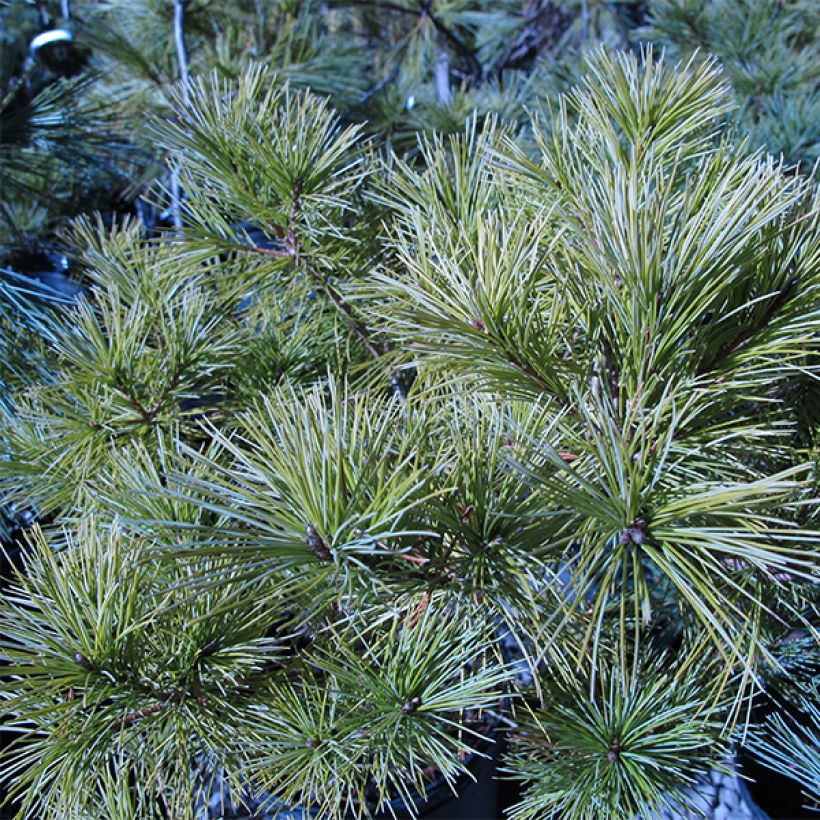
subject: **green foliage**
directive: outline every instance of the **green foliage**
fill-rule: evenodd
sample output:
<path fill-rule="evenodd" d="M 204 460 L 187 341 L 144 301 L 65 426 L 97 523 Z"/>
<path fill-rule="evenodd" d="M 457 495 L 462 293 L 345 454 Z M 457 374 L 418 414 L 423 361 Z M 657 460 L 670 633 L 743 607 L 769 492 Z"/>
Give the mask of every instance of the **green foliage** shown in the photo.
<path fill-rule="evenodd" d="M 14 390 L 48 377 L 46 354 L 38 340 L 38 329 L 50 320 L 52 311 L 63 301 L 58 293 L 42 283 L 30 281 L 12 271 L 0 270 L 0 352 L 0 405 L 7 405 Z"/>
<path fill-rule="evenodd" d="M 180 153 L 182 182 L 191 199 L 192 221 L 210 223 L 212 211 L 231 222 L 245 222 L 264 231 L 268 237 L 286 244 L 289 233 L 300 233 L 304 225 L 321 236 L 334 228 L 346 201 L 361 178 L 362 162 L 357 160 L 354 146 L 359 128 L 339 129 L 334 112 L 324 100 L 311 94 L 293 93 L 260 66 L 252 66 L 245 71 L 236 87 L 214 74 L 195 82 L 191 90 L 191 101 L 187 106 L 180 91 L 175 98 L 184 118 L 178 123 L 157 123 L 155 128 L 168 147 Z"/>
<path fill-rule="evenodd" d="M 506 671 L 492 659 L 492 633 L 480 619 L 464 624 L 455 613 L 430 608 L 412 626 L 393 615 L 384 621 L 372 623 L 356 618 L 330 630 L 312 659 L 325 678 L 320 681 L 309 675 L 276 691 L 274 706 L 265 714 L 264 738 L 251 771 L 255 781 L 289 805 L 314 805 L 321 815 L 336 816 L 345 804 L 354 816 L 367 816 L 370 811 L 384 810 L 390 799 L 413 805 L 414 795 L 424 794 L 431 766 L 451 785 L 466 770 L 465 761 L 469 754 L 481 754 L 482 736 L 494 726 L 490 717 L 481 717 L 482 709 L 496 706 L 503 700 L 498 688 L 506 678 Z"/>
<path fill-rule="evenodd" d="M 22 810 L 26 816 L 98 816 L 102 796 L 111 806 L 136 801 L 123 816 L 192 816 L 194 794 L 206 787 L 196 775 L 203 758 L 236 765 L 240 752 L 230 741 L 254 725 L 253 711 L 241 707 L 280 652 L 275 642 L 260 637 L 276 616 L 262 603 L 228 614 L 220 604 L 231 591 L 193 596 L 184 593 L 178 583 L 187 575 L 184 565 L 166 578 L 156 565 L 138 562 L 140 546 L 114 528 L 104 534 L 92 521 L 83 523 L 58 556 L 38 534 L 24 571 L 4 600 L 3 656 L 7 664 L 2 692 L 9 727 L 20 733 L 21 741 L 13 746 L 3 775 L 12 795 L 22 791 Z M 142 785 L 138 792 L 121 787 L 133 778 Z"/>
<path fill-rule="evenodd" d="M 315 290 L 331 303 L 338 316 L 370 355 L 378 358 L 380 351 L 366 324 L 345 296 L 339 270 L 350 276 L 361 275 L 369 260 L 369 233 L 374 227 L 357 195 L 368 170 L 356 127 L 340 128 L 335 115 L 325 100 L 308 93 L 295 93 L 260 65 L 251 65 L 233 88 L 215 73 L 195 84 L 191 96 L 181 90 L 175 99 L 184 119 L 175 123 L 156 121 L 153 127 L 178 159 L 179 181 L 190 197 L 186 210 L 189 240 L 216 253 L 227 250 L 255 258 L 260 271 L 279 277 L 290 286 L 300 283 Z"/>
<path fill-rule="evenodd" d="M 749 400 L 771 401 L 790 368 L 804 368 L 816 344 L 817 211 L 808 182 L 715 139 L 715 120 L 727 110 L 727 89 L 710 65 L 670 68 L 654 62 L 650 53 L 640 70 L 635 57 L 598 57 L 586 85 L 565 100 L 550 132 L 535 132 L 541 155 L 531 160 L 512 141 L 492 154 L 497 170 L 454 174 L 451 188 L 431 187 L 420 171 L 416 203 L 398 205 L 400 273 L 380 272 L 375 288 L 393 297 L 381 309 L 389 331 L 418 352 L 420 360 L 507 397 L 549 402 L 555 415 L 554 445 L 530 448 L 538 464 L 526 468 L 542 491 L 541 504 L 550 524 L 540 555 L 572 560 L 573 584 L 596 598 L 588 634 L 596 640 L 610 596 L 635 610 L 635 625 L 652 620 L 653 592 L 644 576 L 648 564 L 672 581 L 683 609 L 694 614 L 731 661 L 746 663 L 749 615 L 767 606 L 755 584 L 760 573 L 772 582 L 776 568 L 811 578 L 816 531 L 800 527 L 794 519 L 810 464 L 785 469 L 785 423 L 774 411 L 764 427 L 748 416 Z M 494 178 L 516 179 L 530 198 L 527 218 L 521 218 L 516 194 L 491 205 Z M 443 205 L 464 212 L 464 232 L 445 219 Z M 463 149 L 454 142 L 452 163 L 464 169 Z M 751 447 L 762 456 L 758 464 L 744 457 Z M 473 156 L 476 167 L 489 156 Z"/>
<path fill-rule="evenodd" d="M 512 699 L 524 694 L 507 766 L 527 790 L 513 817 L 635 816 L 667 806 L 747 728 L 752 695 L 800 672 L 780 642 L 785 630 L 817 638 L 817 429 L 805 384 L 817 381 L 820 237 L 814 183 L 725 132 L 734 90 L 711 58 L 668 64 L 650 52 L 588 54 L 583 84 L 534 113 L 526 130 L 517 129 L 519 105 L 574 62 L 559 60 L 525 83 L 502 44 L 518 22 L 506 6 L 437 2 L 428 6 L 332 4 L 310 19 L 308 6 L 279 3 L 242 35 L 252 4 L 185 6 L 193 69 L 212 69 L 168 91 L 180 57 L 169 45 L 170 8 L 145 0 L 139 10 L 167 39 L 133 43 L 132 63 L 163 68 L 151 86 L 150 149 L 170 162 L 169 191 L 155 198 L 184 224 L 156 237 L 139 222 L 79 222 L 69 235 L 84 292 L 74 303 L 51 305 L 10 286 L 0 307 L 10 358 L 3 371 L 2 491 L 10 500 L 60 519 L 67 532 L 36 540 L 26 567 L 3 602 L 6 715 L 21 734 L 4 777 L 32 812 L 48 817 L 189 817 L 219 775 L 241 802 L 292 803 L 331 816 L 367 816 L 397 800 L 415 815 L 430 781 L 442 776 L 453 788 Z M 341 101 L 340 78 L 320 87 L 322 37 L 345 36 L 342 61 L 354 74 L 344 117 L 305 82 Z M 602 3 L 574 22 L 549 16 L 552 43 L 586 39 L 605 16 Z M 532 686 L 497 659 L 499 631 L 520 647 Z M 119 3 L 93 4 L 111 26 L 129 27 Z M 271 57 L 246 66 L 245 56 L 265 42 Z M 366 63 L 383 87 L 360 86 Z M 221 43 L 209 52 L 208 24 Z"/>
<path fill-rule="evenodd" d="M 47 286 L 28 280 L 12 271 L 0 270 L 0 413 L 12 411 L 14 393 L 38 381 L 44 381 L 50 378 L 46 353 L 38 334 L 38 327 L 50 320 L 54 307 L 62 301 L 60 295 Z M 17 503 L 4 497 L 4 492 L 0 497 L 0 544 L 6 546 L 33 515 L 26 499 Z"/>
<path fill-rule="evenodd" d="M 433 765 L 450 782 L 464 769 L 463 760 L 480 738 L 480 709 L 497 704 L 506 672 L 491 656 L 491 631 L 480 618 L 465 627 L 446 609 L 430 609 L 410 627 L 397 612 L 371 610 L 321 623 L 307 650 L 285 629 L 297 600 L 240 599 L 230 567 L 222 563 L 220 590 L 190 594 L 186 581 L 202 566 L 145 562 L 143 546 L 120 526 L 104 529 L 92 520 L 82 521 L 58 554 L 38 533 L 24 570 L 4 600 L 5 633 L 1 643 L 6 679 L 0 692 L 10 728 L 19 733 L 2 776 L 12 795 L 20 793 L 25 816 L 99 817 L 101 806 L 116 807 L 114 817 L 192 817 L 197 797 L 209 798 L 213 769 L 224 771 L 237 795 L 250 783 L 280 800 L 312 802 L 335 814 L 346 801 L 358 816 L 370 812 L 374 787 L 377 806 L 397 795 L 409 800 L 413 786 L 423 793 L 425 769 Z M 122 784 L 140 783 L 136 791 Z"/>
<path fill-rule="evenodd" d="M 473 611 L 486 609 L 514 624 L 532 615 L 532 591 L 544 569 L 535 558 L 550 532 L 541 522 L 542 497 L 533 493 L 510 462 L 516 447 L 511 436 L 525 437 L 543 426 L 540 409 L 466 400 L 463 396 L 447 396 L 412 407 L 366 393 L 356 393 L 332 380 L 309 391 L 285 387 L 233 419 L 230 434 L 210 429 L 214 446 L 208 455 L 186 447 L 184 453 L 196 468 L 171 472 L 175 500 L 212 515 L 198 523 L 186 515 L 162 516 L 153 503 L 133 521 L 182 528 L 183 552 L 230 557 L 250 581 L 282 583 L 290 590 L 311 590 L 314 602 L 338 602 L 354 588 L 364 597 L 369 589 L 380 599 L 427 600 L 440 593 Z M 125 485 L 160 487 L 159 477 L 146 480 L 142 471 Z M 218 578 L 205 576 L 203 583 L 220 583 Z M 123 516 L 129 505 L 119 504 L 117 510 Z"/>
<path fill-rule="evenodd" d="M 12 409 L 7 412 L 5 444 L 11 463 L 3 464 L 4 475 L 24 478 L 15 491 L 48 511 L 74 508 L 89 502 L 95 476 L 119 448 L 136 440 L 155 447 L 158 439 L 171 436 L 190 421 L 195 411 L 185 409 L 185 401 L 209 399 L 218 391 L 237 344 L 238 334 L 227 319 L 225 300 L 213 299 L 204 282 L 217 263 L 199 254 L 179 254 L 172 245 L 142 242 L 138 224 L 112 233 L 83 224 L 79 227 L 76 240 L 87 243 L 86 262 L 93 288 L 76 304 L 62 306 L 36 327 L 49 353 L 49 377 L 15 394 Z"/>
<path fill-rule="evenodd" d="M 787 161 L 800 164 L 805 173 L 810 173 L 818 158 L 820 110 L 817 82 L 820 60 L 817 53 L 817 33 L 820 21 L 815 3 L 798 1 L 780 2 L 773 0 L 722 0 L 705 4 L 696 0 L 654 0 L 649 4 L 650 26 L 638 33 L 666 47 L 675 54 L 688 56 L 697 49 L 718 57 L 732 84 L 739 106 L 735 119 L 739 127 L 749 134 L 753 148 L 764 147 L 776 156 L 782 154 Z"/>
<path fill-rule="evenodd" d="M 285 381 L 308 384 L 313 383 L 325 375 L 328 363 L 335 372 L 344 372 L 349 362 L 359 355 L 345 343 L 345 335 L 341 320 L 327 304 L 317 299 L 315 293 L 306 282 L 297 280 L 294 287 L 267 288 L 265 293 L 256 292 L 244 309 L 243 321 L 245 338 L 228 375 L 228 395 L 241 406 L 254 404 L 260 394 L 272 393 Z"/>
<path fill-rule="evenodd" d="M 521 801 L 510 810 L 511 818 L 544 818 L 558 813 L 566 818 L 631 817 L 674 807 L 689 785 L 719 764 L 725 751 L 718 743 L 719 725 L 702 715 L 705 681 L 684 668 L 668 669 L 669 659 L 659 658 L 651 662 L 652 667 L 631 671 L 603 663 L 597 675 L 588 679 L 571 676 L 557 677 L 550 687 L 551 698 L 547 706 L 522 712 L 520 725 L 511 735 L 511 748 L 507 758 L 507 772 L 529 784 Z"/>
<path fill-rule="evenodd" d="M 365 395 L 351 395 L 345 387 L 331 383 L 328 391 L 319 386 L 306 391 L 286 386 L 233 420 L 233 434 L 210 431 L 220 452 L 209 456 L 189 450 L 188 455 L 201 466 L 200 477 L 176 477 L 193 491 L 182 496 L 218 514 L 223 522 L 194 536 L 197 555 L 212 551 L 241 558 L 250 577 L 263 581 L 266 575 L 299 568 L 291 583 L 298 586 L 326 584 L 315 592 L 316 596 L 338 595 L 337 583 L 346 588 L 358 575 L 368 576 L 366 565 L 409 549 L 408 538 L 421 535 L 419 514 L 414 514 L 425 497 L 428 466 L 417 453 L 413 425 L 404 424 L 398 403 Z"/>
<path fill-rule="evenodd" d="M 6 3 L 0 10 L 0 170 L 0 189 L 3 193 L 0 208 L 0 258 L 3 264 L 16 265 L 54 245 L 50 234 L 69 217 L 96 207 L 104 207 L 116 197 L 122 183 L 121 171 L 133 155 L 128 142 L 118 130 L 110 100 L 94 98 L 95 76 L 84 69 L 87 55 L 77 44 L 69 27 L 65 31 L 69 38 L 35 46 L 34 36 L 48 28 L 46 4 Z"/>
<path fill-rule="evenodd" d="M 65 81 L 48 86 L 30 100 L 18 101 L 18 95 L 10 94 L 0 102 L 0 183 L 7 197 L 37 193 L 40 180 L 60 169 L 65 173 L 79 174 L 99 164 L 105 153 L 111 154 L 120 147 L 104 129 L 109 124 L 105 109 L 86 99 L 90 80 L 84 78 Z"/>
<path fill-rule="evenodd" d="M 37 335 L 45 362 L 22 379 L 12 355 L 7 361 L 18 373 L 7 398 L 5 447 L 7 462 L 0 467 L 14 495 L 47 511 L 73 511 L 92 505 L 101 474 L 123 451 L 138 443 L 155 453 L 161 448 L 169 449 L 175 436 L 192 443 L 201 440 L 200 417 L 255 402 L 260 387 L 312 377 L 326 361 L 338 359 L 335 325 L 310 299 L 304 288 L 261 288 L 259 271 L 243 257 L 226 261 L 194 247 L 143 239 L 139 223 L 128 223 L 112 230 L 79 221 L 70 240 L 84 249 L 80 258 L 89 288 L 77 304 L 59 304 L 46 314 L 28 310 L 16 337 Z M 15 316 L 26 308 L 18 305 Z"/>

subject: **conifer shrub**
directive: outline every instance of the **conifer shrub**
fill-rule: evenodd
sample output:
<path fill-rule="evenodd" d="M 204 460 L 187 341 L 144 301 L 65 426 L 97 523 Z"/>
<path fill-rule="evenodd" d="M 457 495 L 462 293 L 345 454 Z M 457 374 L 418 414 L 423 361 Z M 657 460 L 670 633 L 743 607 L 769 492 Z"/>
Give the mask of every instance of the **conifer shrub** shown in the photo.
<path fill-rule="evenodd" d="M 433 779 L 455 785 L 506 727 L 510 743 L 500 771 L 523 785 L 512 818 L 633 817 L 669 806 L 746 736 L 754 697 L 784 675 L 809 700 L 813 679 L 793 672 L 795 635 L 803 668 L 817 670 L 816 416 L 799 412 L 795 386 L 817 377 L 820 247 L 814 182 L 722 129 L 733 94 L 713 60 L 668 64 L 648 50 L 639 55 L 596 52 L 581 83 L 552 109 L 534 113 L 528 132 L 472 117 L 460 134 L 421 137 L 412 160 L 378 150 L 363 127 L 341 123 L 329 102 L 254 64 L 232 82 L 214 72 L 182 85 L 169 100 L 177 114 L 149 124 L 183 192 L 180 227 L 150 238 L 139 224 L 78 223 L 70 235 L 87 287 L 79 301 L 45 308 L 19 330 L 38 342 L 39 367 L 4 376 L 2 490 L 8 499 L 40 510 L 24 565 L 3 598 L 3 714 L 18 737 L 5 752 L 2 781 L 26 817 L 190 818 L 219 775 L 251 808 L 314 807 L 322 817 L 366 816 L 402 805 L 413 815 Z M 811 756 L 809 745 L 780 726 L 783 754 Z"/>

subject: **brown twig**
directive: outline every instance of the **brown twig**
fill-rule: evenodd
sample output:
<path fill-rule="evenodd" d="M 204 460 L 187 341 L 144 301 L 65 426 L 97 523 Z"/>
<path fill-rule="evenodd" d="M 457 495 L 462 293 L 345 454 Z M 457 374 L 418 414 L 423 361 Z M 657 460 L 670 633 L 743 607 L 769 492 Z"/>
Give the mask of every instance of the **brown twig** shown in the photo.
<path fill-rule="evenodd" d="M 396 553 L 395 557 L 417 564 L 417 565 L 422 566 L 429 563 L 430 559 L 424 557 L 411 555 L 406 553 Z"/>
<path fill-rule="evenodd" d="M 431 595 L 429 591 L 425 591 L 413 612 L 409 614 L 405 620 L 405 626 L 408 628 L 414 628 L 418 623 L 421 617 L 428 607 L 431 599 Z"/>
<path fill-rule="evenodd" d="M 158 713 L 170 705 L 168 702 L 161 702 L 145 708 L 141 710 L 127 714 L 124 718 L 114 721 L 113 729 L 118 730 L 129 725 L 142 718 Z"/>
<path fill-rule="evenodd" d="M 241 247 L 246 248 L 260 254 L 268 255 L 283 258 L 291 258 L 293 254 L 289 251 L 284 249 L 272 248 L 266 248 L 255 245 L 242 245 Z"/>

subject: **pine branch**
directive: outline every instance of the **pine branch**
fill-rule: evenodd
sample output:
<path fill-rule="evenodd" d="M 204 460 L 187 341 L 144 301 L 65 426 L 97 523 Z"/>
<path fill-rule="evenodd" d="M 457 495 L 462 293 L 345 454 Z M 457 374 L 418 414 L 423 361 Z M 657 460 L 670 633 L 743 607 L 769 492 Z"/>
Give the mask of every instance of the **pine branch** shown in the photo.
<path fill-rule="evenodd" d="M 426 18 L 430 20 L 436 29 L 455 49 L 458 54 L 467 60 L 476 79 L 481 78 L 483 69 L 473 50 L 434 14 L 429 0 L 418 0 L 419 9 L 410 8 L 384 0 L 353 0 L 354 4 L 374 7 L 408 15 L 417 15 L 422 19 Z"/>
<path fill-rule="evenodd" d="M 301 195 L 304 183 L 302 179 L 297 179 L 292 190 L 287 232 L 283 240 L 287 251 L 297 267 L 303 267 L 324 292 L 360 339 L 369 353 L 374 359 L 378 359 L 382 354 L 375 345 L 365 323 L 359 318 L 337 290 L 320 272 L 311 258 L 303 252 L 298 232 L 298 222 L 302 209 Z"/>

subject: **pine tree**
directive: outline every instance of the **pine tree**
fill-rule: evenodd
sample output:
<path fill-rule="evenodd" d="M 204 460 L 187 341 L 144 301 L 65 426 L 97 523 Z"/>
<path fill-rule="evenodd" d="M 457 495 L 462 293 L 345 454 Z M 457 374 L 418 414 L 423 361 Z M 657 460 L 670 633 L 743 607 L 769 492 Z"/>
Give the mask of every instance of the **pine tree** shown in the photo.
<path fill-rule="evenodd" d="M 748 133 L 752 148 L 764 147 L 774 155 L 783 154 L 787 161 L 799 164 L 805 174 L 811 173 L 820 155 L 820 99 L 817 88 L 817 77 L 820 64 L 817 54 L 817 32 L 820 26 L 817 8 L 814 3 L 734 0 L 705 3 L 688 0 L 654 0 L 649 4 L 650 24 L 641 34 L 667 47 L 672 54 L 687 57 L 698 49 L 719 58 L 734 89 L 738 105 L 732 117 L 743 133 Z"/>
<path fill-rule="evenodd" d="M 800 385 L 817 378 L 819 215 L 814 181 L 724 130 L 736 96 L 714 60 L 663 61 L 657 55 L 595 52 L 582 64 L 583 82 L 521 123 L 522 102 L 563 69 L 554 64 L 497 116 L 477 101 L 530 58 L 508 53 L 514 9 L 455 4 L 332 7 L 316 17 L 284 5 L 236 44 L 257 7 L 184 8 L 192 75 L 179 82 L 170 6 L 146 17 L 167 32 L 166 65 L 142 139 L 166 164 L 152 201 L 175 207 L 179 224 L 152 236 L 141 222 L 80 219 L 66 236 L 86 289 L 76 302 L 35 298 L 17 280 L 5 287 L 1 491 L 19 509 L 37 509 L 24 563 L 3 598 L 4 716 L 19 739 L 5 751 L 2 781 L 24 817 L 191 818 L 214 793 L 253 811 L 312 806 L 325 818 L 420 810 L 426 788 L 438 777 L 456 790 L 476 757 L 490 753 L 502 725 L 510 731 L 502 772 L 523 785 L 512 818 L 642 816 L 671 805 L 743 740 L 777 766 L 798 767 L 807 793 L 817 796 L 810 735 L 783 719 L 750 725 L 753 698 L 784 680 L 795 703 L 816 697 L 817 419 L 801 400 Z M 588 39 L 605 9 L 586 3 L 577 20 L 550 10 L 546 40 Z M 110 27 L 135 25 L 116 4 L 93 6 Z M 347 83 L 323 69 L 324 43 L 336 43 L 331 65 L 352 67 Z M 276 60 L 243 63 L 275 30 Z M 204 35 L 206 20 L 232 45 L 221 51 Z M 376 66 L 376 85 L 356 84 Z M 761 733 L 781 739 L 768 751 Z"/>

